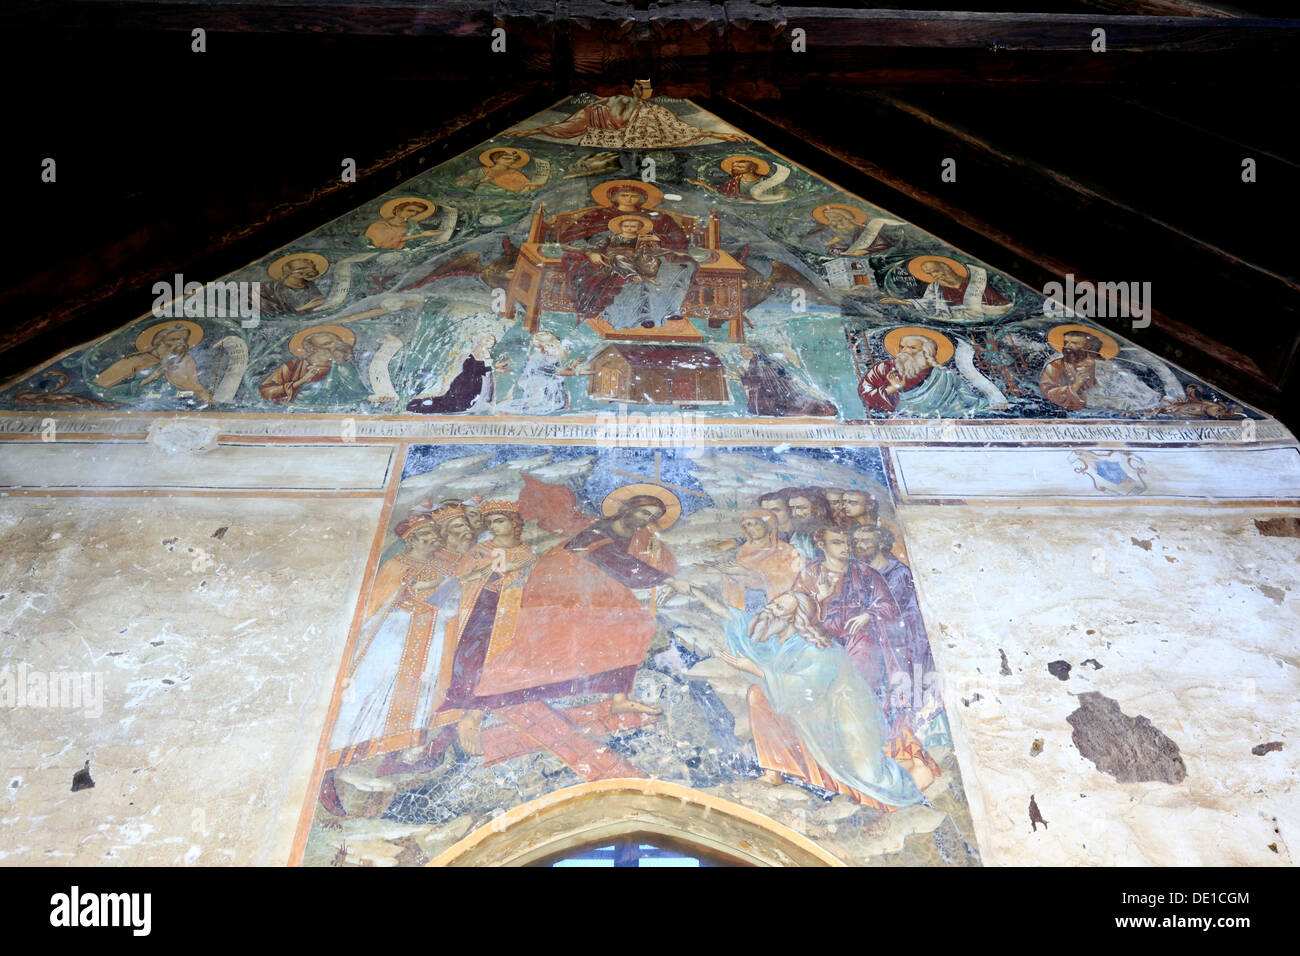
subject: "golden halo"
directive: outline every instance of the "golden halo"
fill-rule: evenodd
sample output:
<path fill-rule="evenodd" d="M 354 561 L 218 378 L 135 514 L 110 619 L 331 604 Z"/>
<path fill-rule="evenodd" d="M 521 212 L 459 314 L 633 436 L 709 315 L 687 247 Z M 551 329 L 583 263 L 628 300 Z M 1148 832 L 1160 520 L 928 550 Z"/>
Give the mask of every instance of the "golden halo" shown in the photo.
<path fill-rule="evenodd" d="M 681 512 L 680 500 L 669 490 L 659 485 L 647 483 L 636 483 L 623 486 L 609 493 L 602 502 L 602 513 L 607 517 L 615 516 L 623 502 L 634 496 L 645 495 L 657 498 L 664 506 L 666 510 L 663 516 L 649 527 L 656 531 L 662 531 L 672 526 L 679 519 Z"/>
<path fill-rule="evenodd" d="M 733 155 L 723 159 L 719 164 L 723 171 L 730 175 L 735 175 L 732 171 L 732 165 L 735 161 L 742 160 L 748 161 L 756 165 L 755 172 L 762 176 L 766 176 L 770 173 L 771 167 L 769 163 L 760 158 L 748 155 Z"/>
<path fill-rule="evenodd" d="M 1063 342 L 1064 336 L 1067 332 L 1076 331 L 1085 333 L 1094 336 L 1103 343 L 1099 354 L 1104 359 L 1112 359 L 1119 353 L 1119 347 L 1116 340 L 1100 329 L 1074 324 L 1055 326 L 1047 333 L 1047 342 L 1058 352 L 1063 352 Z"/>
<path fill-rule="evenodd" d="M 142 331 L 137 337 L 135 345 L 137 351 L 143 352 L 151 348 L 157 335 L 163 330 L 179 327 L 185 327 L 189 334 L 188 347 L 193 347 L 199 343 L 204 336 L 204 331 L 199 325 L 190 321 L 174 320 L 153 325 Z"/>
<path fill-rule="evenodd" d="M 492 164 L 490 158 L 491 154 L 502 151 L 518 153 L 524 161 L 514 168 L 518 169 L 525 165 L 530 161 L 531 157 L 526 151 L 513 147 L 498 146 L 487 149 L 479 155 L 479 162 L 485 167 L 490 167 Z"/>
<path fill-rule="evenodd" d="M 902 338 L 909 336 L 919 336 L 927 338 L 934 342 L 936 346 L 936 352 L 935 361 L 940 364 L 946 363 L 954 355 L 954 345 L 948 337 L 937 331 L 928 328 L 908 326 L 891 329 L 884 337 L 883 344 L 886 351 L 892 356 L 897 356 Z"/>
<path fill-rule="evenodd" d="M 300 331 L 291 338 L 288 348 L 291 353 L 300 357 L 306 357 L 305 337 L 320 332 L 329 332 L 334 334 L 344 341 L 349 347 L 355 346 L 356 337 L 354 331 L 348 328 L 336 325 L 322 325 L 311 327 Z"/>
<path fill-rule="evenodd" d="M 602 206 L 609 207 L 613 205 L 611 194 L 622 188 L 629 188 L 644 193 L 647 197 L 641 208 L 648 210 L 656 207 L 663 200 L 663 193 L 654 184 L 638 180 L 620 179 L 599 184 L 591 190 L 592 198 Z"/>
<path fill-rule="evenodd" d="M 813 218 L 822 223 L 827 225 L 826 212 L 831 209 L 839 209 L 849 212 L 859 225 L 865 225 L 869 217 L 865 211 L 859 208 L 843 204 L 825 204 L 814 209 L 812 213 Z"/>
<path fill-rule="evenodd" d="M 643 228 L 639 231 L 638 235 L 647 235 L 653 232 L 653 223 L 648 217 L 638 215 L 628 214 L 615 217 L 611 219 L 608 227 L 609 231 L 616 234 L 620 234 L 620 226 L 622 222 L 629 219 L 638 221 L 643 224 Z"/>
<path fill-rule="evenodd" d="M 275 280 L 283 277 L 285 265 L 290 261 L 296 259 L 309 259 L 315 264 L 319 275 L 324 275 L 329 268 L 329 262 L 324 256 L 313 252 L 296 252 L 282 257 L 271 263 L 267 268 L 268 274 Z"/>
<path fill-rule="evenodd" d="M 421 197 L 403 196 L 389 200 L 381 206 L 379 212 L 380 216 L 386 219 L 394 216 L 396 207 L 405 203 L 413 202 L 423 204 L 426 208 L 424 212 L 411 217 L 409 221 L 420 221 L 432 215 L 436 208 L 436 204 L 432 201 Z"/>
<path fill-rule="evenodd" d="M 910 274 L 919 280 L 928 284 L 934 282 L 935 278 L 921 270 L 921 265 L 930 262 L 942 262 L 948 264 L 960 279 L 965 279 L 969 272 L 968 268 L 963 264 L 951 258 L 935 255 L 917 256 L 910 260 L 907 267 Z"/>

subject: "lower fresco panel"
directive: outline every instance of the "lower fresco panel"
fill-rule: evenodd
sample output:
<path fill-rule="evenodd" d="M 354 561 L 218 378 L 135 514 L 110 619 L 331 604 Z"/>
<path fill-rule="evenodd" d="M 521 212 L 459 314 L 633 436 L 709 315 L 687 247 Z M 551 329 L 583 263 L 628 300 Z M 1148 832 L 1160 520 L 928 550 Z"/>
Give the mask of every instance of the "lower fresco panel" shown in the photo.
<path fill-rule="evenodd" d="M 815 841 L 846 863 L 979 863 L 968 809 L 907 558 L 878 449 L 545 447 L 524 445 L 427 446 L 410 448 L 386 540 L 325 736 L 325 766 L 303 857 L 305 865 L 423 865 L 501 814 L 565 788 L 617 779 L 674 783 L 739 805 Z"/>

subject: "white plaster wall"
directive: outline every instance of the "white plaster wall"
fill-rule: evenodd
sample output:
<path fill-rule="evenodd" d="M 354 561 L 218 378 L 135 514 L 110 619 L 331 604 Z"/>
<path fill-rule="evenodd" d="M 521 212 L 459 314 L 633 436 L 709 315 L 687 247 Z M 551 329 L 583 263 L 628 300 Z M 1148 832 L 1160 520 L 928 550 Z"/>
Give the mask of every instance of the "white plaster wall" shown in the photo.
<path fill-rule="evenodd" d="M 1294 863 L 1300 847 L 1300 798 L 1296 787 L 1300 685 L 1300 537 L 1263 537 L 1252 521 L 1288 513 L 1272 508 L 1178 508 L 1145 506 L 980 507 L 911 505 L 900 509 L 934 655 L 945 678 L 945 694 L 983 860 L 991 865 L 1250 865 Z M 1085 690 L 1115 698 L 1127 716 L 1144 715 L 1179 746 L 1188 772 L 1182 783 L 1119 783 L 1078 753 L 1067 718 Z M 1068 681 L 1057 680 L 1046 667 L 1058 659 L 1073 664 Z M 1032 832 L 1028 809 L 1032 795 L 1048 825 Z M 1285 749 L 1256 757 L 1253 745 L 1280 741 Z M 1003 676 L 999 651 L 1005 651 L 1011 675 Z"/>
<path fill-rule="evenodd" d="M 105 691 L 101 716 L 65 707 L 0 706 L 0 864 L 273 864 L 287 862 L 380 508 L 379 499 L 147 498 L 4 498 L 0 507 L 0 669 L 99 675 Z M 71 793 L 72 775 L 88 759 L 95 788 Z"/>

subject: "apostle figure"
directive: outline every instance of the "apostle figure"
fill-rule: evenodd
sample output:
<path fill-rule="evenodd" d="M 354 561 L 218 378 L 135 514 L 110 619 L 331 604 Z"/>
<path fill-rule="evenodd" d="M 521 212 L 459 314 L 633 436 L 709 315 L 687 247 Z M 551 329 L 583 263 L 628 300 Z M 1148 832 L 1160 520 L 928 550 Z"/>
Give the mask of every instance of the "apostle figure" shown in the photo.
<path fill-rule="evenodd" d="M 778 540 L 789 543 L 794 532 L 793 521 L 788 504 L 782 492 L 767 493 L 760 496 L 757 502 L 759 508 L 770 512 L 776 517 L 777 525 L 776 529 Z"/>
<path fill-rule="evenodd" d="M 790 589 L 805 564 L 805 559 L 791 545 L 779 539 L 777 517 L 773 512 L 760 509 L 752 509 L 741 513 L 738 520 L 744 539 L 732 560 L 713 564 L 714 569 L 723 575 L 723 598 L 731 607 L 754 610 Z"/>
<path fill-rule="evenodd" d="M 325 257 L 316 253 L 297 253 L 282 258 L 268 265 L 268 272 L 272 279 L 271 283 L 260 283 L 260 308 L 263 313 L 274 316 L 291 315 L 311 310 L 325 304 L 326 298 L 315 281 L 328 270 L 329 264 Z"/>
<path fill-rule="evenodd" d="M 721 604 L 698 587 L 673 579 L 666 588 L 693 597 L 722 619 L 728 651 L 718 653 L 722 660 L 756 678 L 747 693 L 749 720 L 764 784 L 780 786 L 785 775 L 847 797 L 858 804 L 885 811 L 923 803 L 922 789 L 932 784 L 939 769 L 907 727 L 893 734 L 872 688 L 861 678 L 848 654 L 817 625 L 817 601 L 798 591 L 781 594 L 755 614 Z"/>
<path fill-rule="evenodd" d="M 289 341 L 289 352 L 300 357 L 292 359 L 276 368 L 259 386 L 259 392 L 266 400 L 283 405 L 294 403 L 301 405 L 330 406 L 351 404 L 364 399 L 368 392 L 352 362 L 355 332 L 343 326 L 326 325 L 313 327 L 299 332 Z"/>
<path fill-rule="evenodd" d="M 888 251 L 894 243 L 882 234 L 883 227 L 904 225 L 901 221 L 882 218 L 870 218 L 866 211 L 854 206 L 834 204 L 826 204 L 813 209 L 812 216 L 820 225 L 805 234 L 801 238 L 802 243 L 824 255 L 853 257 Z"/>
<path fill-rule="evenodd" d="M 929 255 L 914 258 L 908 262 L 907 269 L 913 277 L 926 284 L 926 292 L 918 299 L 883 298 L 880 302 L 910 306 L 928 315 L 947 320 L 968 322 L 991 318 L 1003 314 L 1012 308 L 1013 303 L 991 286 L 987 270 L 977 265 L 967 265 L 947 257 Z"/>
<path fill-rule="evenodd" d="M 870 410 L 895 413 L 900 417 L 960 417 L 987 405 L 986 399 L 972 388 L 960 374 L 946 366 L 954 351 L 951 340 L 939 333 L 916 326 L 892 330 L 885 338 L 885 347 L 893 357 L 875 364 L 861 377 L 858 390 L 864 405 Z"/>
<path fill-rule="evenodd" d="M 617 149 L 662 148 L 688 146 L 707 139 L 734 142 L 746 140 L 743 134 L 711 131 L 686 123 L 665 107 L 650 102 L 653 90 L 649 79 L 635 81 L 629 95 L 616 95 L 600 99 L 554 124 L 512 132 L 517 137 L 540 135 L 565 140 L 578 140 L 578 145 Z"/>
<path fill-rule="evenodd" d="M 530 155 L 521 150 L 512 148 L 497 148 L 484 151 L 479 158 L 481 168 L 471 170 L 457 178 L 457 185 L 477 188 L 482 185 L 491 184 L 512 192 L 532 191 L 542 187 L 546 182 L 549 175 L 550 165 L 547 160 L 539 159 L 534 165 L 535 173 L 531 178 L 523 173 L 522 169 L 530 162 Z"/>
<path fill-rule="evenodd" d="M 162 377 L 178 391 L 193 393 L 201 402 L 212 402 L 212 392 L 199 380 L 196 363 L 190 351 L 204 336 L 203 330 L 197 323 L 186 321 L 174 321 L 151 326 L 140 333 L 135 342 L 136 351 L 119 360 L 97 375 L 93 381 L 95 385 L 105 389 L 117 387 L 125 383 L 137 393 L 145 386 Z"/>
<path fill-rule="evenodd" d="M 443 394 L 434 396 L 429 395 L 414 397 L 406 406 L 406 411 L 427 414 L 449 414 L 469 412 L 486 412 L 490 410 L 494 394 L 494 369 L 505 370 L 509 361 L 504 359 L 493 359 L 492 350 L 496 345 L 496 338 L 490 334 L 483 334 L 475 339 L 469 352 L 462 361 L 460 370 Z"/>
<path fill-rule="evenodd" d="M 779 202 L 789 197 L 789 192 L 779 187 L 789 176 L 791 169 L 779 163 L 772 164 L 755 156 L 740 155 L 726 157 L 705 172 L 703 180 L 687 179 L 686 181 L 703 187 L 728 198 L 749 199 L 761 202 Z M 776 168 L 776 173 L 772 173 L 773 164 Z"/>
<path fill-rule="evenodd" d="M 550 700 L 580 695 L 611 695 L 610 713 L 660 714 L 659 708 L 631 699 L 636 670 L 644 660 L 655 631 L 655 618 L 634 592 L 655 588 L 676 571 L 675 559 L 656 534 L 673 523 L 680 513 L 680 503 L 670 491 L 653 484 L 633 484 L 614 490 L 601 503 L 605 517 L 591 523 L 576 506 L 574 495 L 567 487 L 546 484 L 525 476 L 525 488 L 520 497 L 520 513 L 535 516 L 540 528 L 568 536 L 537 560 L 523 589 L 511 641 L 495 641 L 474 693 L 490 707 L 531 700 Z"/>
<path fill-rule="evenodd" d="M 897 630 L 890 643 L 901 670 L 916 689 L 921 687 L 925 676 L 935 671 L 910 569 L 893 555 L 894 536 L 885 526 L 877 524 L 859 524 L 850 531 L 853 558 L 863 561 L 884 579 L 901 615 L 893 627 Z"/>
<path fill-rule="evenodd" d="M 408 242 L 428 238 L 444 240 L 450 236 L 447 229 L 433 230 L 422 230 L 417 223 L 433 215 L 437 210 L 436 204 L 428 200 L 419 198 L 400 198 L 384 203 L 380 210 L 381 219 L 370 224 L 364 234 L 376 248 L 392 250 L 403 250 Z"/>
<path fill-rule="evenodd" d="M 847 531 L 824 524 L 812 533 L 813 541 L 820 556 L 807 564 L 793 587 L 816 599 L 818 611 L 816 622 L 836 643 L 845 648 L 858 671 L 882 699 L 886 697 L 892 676 L 902 670 L 892 650 L 890 629 L 900 618 L 900 613 L 884 579 L 863 561 L 852 556 L 850 540 Z"/>
<path fill-rule="evenodd" d="M 810 394 L 783 364 L 777 362 L 760 350 L 745 345 L 740 351 L 740 358 L 747 363 L 738 380 L 745 389 L 748 400 L 748 410 L 752 415 L 778 417 L 800 416 L 815 417 L 836 417 L 838 410 L 832 402 Z"/>
<path fill-rule="evenodd" d="M 1132 411 L 1152 408 L 1162 403 L 1161 395 L 1141 381 L 1138 375 L 1111 360 L 1118 351 L 1118 345 L 1107 336 L 1106 343 L 1099 335 L 1080 327 L 1061 326 L 1049 332 L 1049 342 L 1059 350 L 1061 357 L 1046 364 L 1040 378 L 1040 388 L 1046 398 L 1067 410 L 1100 409 L 1115 411 Z"/>
<path fill-rule="evenodd" d="M 818 489 L 800 488 L 787 488 L 778 493 L 785 499 L 790 512 L 791 532 L 789 543 L 810 561 L 818 556 L 818 551 L 812 536 L 816 529 L 833 521 L 833 515 L 829 503 Z"/>

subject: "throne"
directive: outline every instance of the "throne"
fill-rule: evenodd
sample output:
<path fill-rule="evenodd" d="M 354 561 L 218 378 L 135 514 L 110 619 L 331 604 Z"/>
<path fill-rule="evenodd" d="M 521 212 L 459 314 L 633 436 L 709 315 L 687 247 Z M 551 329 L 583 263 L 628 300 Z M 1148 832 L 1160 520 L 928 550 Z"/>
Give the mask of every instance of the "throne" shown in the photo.
<path fill-rule="evenodd" d="M 728 325 L 730 342 L 744 341 L 744 267 L 720 247 L 720 225 L 716 210 L 711 213 L 703 229 L 703 249 L 708 257 L 700 261 L 682 308 L 683 319 L 670 321 L 660 328 L 616 331 L 600 319 L 590 324 L 603 338 L 630 341 L 702 341 L 703 335 L 686 319 L 704 319 L 713 330 Z M 555 242 L 586 209 L 564 212 L 548 218 L 544 204 L 540 204 L 532 217 L 528 236 L 521 246 L 500 315 L 512 320 L 519 305 L 525 308 L 524 326 L 530 334 L 538 328 L 542 309 L 576 313 L 572 292 L 567 286 L 562 257 L 545 255 L 542 247 Z M 700 229 L 700 217 L 656 209 L 657 214 L 670 216 L 687 235 L 697 235 Z"/>

